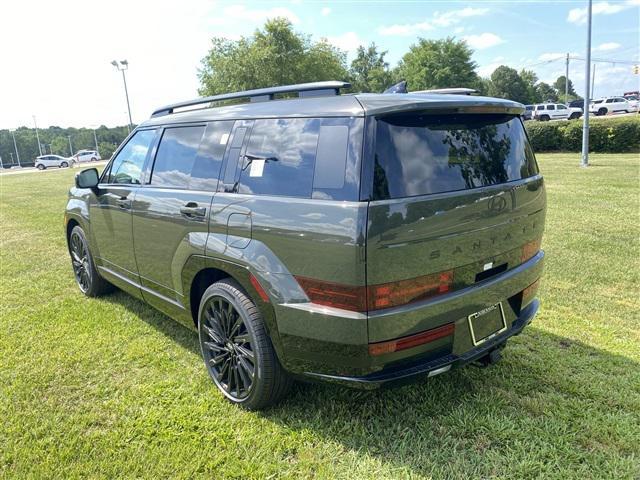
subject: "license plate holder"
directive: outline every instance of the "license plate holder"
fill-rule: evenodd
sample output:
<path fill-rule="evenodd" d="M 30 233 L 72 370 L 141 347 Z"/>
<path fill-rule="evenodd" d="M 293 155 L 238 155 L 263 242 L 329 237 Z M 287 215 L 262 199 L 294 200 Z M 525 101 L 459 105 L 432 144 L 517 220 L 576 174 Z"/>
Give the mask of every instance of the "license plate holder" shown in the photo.
<path fill-rule="evenodd" d="M 479 345 L 491 339 L 497 335 L 507 330 L 507 326 L 503 309 L 502 302 L 498 303 L 472 314 L 468 316 L 468 324 L 474 346 Z"/>

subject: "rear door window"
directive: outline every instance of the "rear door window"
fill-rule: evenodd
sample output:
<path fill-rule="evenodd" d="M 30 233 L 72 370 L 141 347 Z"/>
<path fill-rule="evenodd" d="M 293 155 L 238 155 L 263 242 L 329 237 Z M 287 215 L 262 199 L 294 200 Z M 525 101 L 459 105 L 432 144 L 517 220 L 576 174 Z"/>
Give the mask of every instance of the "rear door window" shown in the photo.
<path fill-rule="evenodd" d="M 179 188 L 188 188 L 192 171 L 205 128 L 204 126 L 192 126 L 188 127 L 175 127 L 165 129 L 159 145 L 154 164 L 150 183 L 155 186 Z"/>
<path fill-rule="evenodd" d="M 521 121 L 516 116 L 499 114 L 483 115 L 476 114 L 444 115 L 414 115 L 379 118 L 377 122 L 376 145 L 374 172 L 374 200 L 397 198 L 469 189 L 514 181 L 532 176 L 539 172 Z"/>
<path fill-rule="evenodd" d="M 321 121 L 317 119 L 299 118 L 301 119 L 263 119 L 255 120 L 245 152 L 240 159 L 240 173 L 238 189 L 240 193 L 288 196 L 310 198 L 313 186 L 314 166 Z"/>
<path fill-rule="evenodd" d="M 232 121 L 215 121 L 208 124 L 203 137 L 198 154 L 195 160 L 191 174 L 189 188 L 196 190 L 205 190 L 216 191 L 221 167 L 226 149 L 234 122 Z"/>

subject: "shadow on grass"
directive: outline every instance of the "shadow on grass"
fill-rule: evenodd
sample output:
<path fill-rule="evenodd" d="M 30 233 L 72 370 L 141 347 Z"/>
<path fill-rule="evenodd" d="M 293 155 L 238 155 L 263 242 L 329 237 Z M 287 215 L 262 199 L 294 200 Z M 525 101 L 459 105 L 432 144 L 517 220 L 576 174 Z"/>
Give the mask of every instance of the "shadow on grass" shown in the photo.
<path fill-rule="evenodd" d="M 281 404 L 258 415 L 285 429 L 340 444 L 344 450 L 368 455 L 403 471 L 426 476 L 441 476 L 442 471 L 458 477 L 462 472 L 473 472 L 477 476 L 493 476 L 497 467 L 513 474 L 514 463 L 552 465 L 565 455 L 577 464 L 597 468 L 597 448 L 603 449 L 602 467 L 606 473 L 611 458 L 632 457 L 636 454 L 632 434 L 639 422 L 640 386 L 640 365 L 631 359 L 596 349 L 580 342 L 550 334 L 535 326 L 535 322 L 520 335 L 510 340 L 500 364 L 482 370 L 471 365 L 403 387 L 376 391 L 359 391 L 326 384 L 296 383 L 288 398 Z M 118 292 L 103 299 L 123 305 L 147 323 L 191 352 L 200 355 L 197 334 L 138 300 Z M 448 470 L 448 462 L 455 462 L 460 470 Z M 532 474 L 522 467 L 521 475 Z"/>

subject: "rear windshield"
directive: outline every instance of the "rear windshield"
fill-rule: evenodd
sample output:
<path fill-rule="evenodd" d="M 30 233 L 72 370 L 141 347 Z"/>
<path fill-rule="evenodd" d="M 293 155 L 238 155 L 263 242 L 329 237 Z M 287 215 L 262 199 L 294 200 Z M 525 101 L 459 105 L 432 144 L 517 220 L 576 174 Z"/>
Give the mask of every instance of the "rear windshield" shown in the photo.
<path fill-rule="evenodd" d="M 409 115 L 378 118 L 374 174 L 374 199 L 385 199 L 406 197 L 469 189 L 515 181 L 535 175 L 538 171 L 534 156 L 526 137 L 522 123 L 518 117 L 500 114 L 420 115 Z"/>

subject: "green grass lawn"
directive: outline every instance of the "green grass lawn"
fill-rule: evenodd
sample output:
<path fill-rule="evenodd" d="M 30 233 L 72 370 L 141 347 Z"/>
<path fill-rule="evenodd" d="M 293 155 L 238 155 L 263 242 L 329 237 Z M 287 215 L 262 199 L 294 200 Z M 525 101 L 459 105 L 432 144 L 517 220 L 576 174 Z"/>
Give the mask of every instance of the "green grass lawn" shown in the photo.
<path fill-rule="evenodd" d="M 502 363 L 483 370 L 470 366 L 411 386 L 369 394 L 327 385 L 296 385 L 290 397 L 278 407 L 262 413 L 248 413 L 225 402 L 209 380 L 199 354 L 196 334 L 121 292 L 99 299 L 84 299 L 74 284 L 62 228 L 62 215 L 73 174 L 70 170 L 0 177 L 0 478 L 147 477 L 206 478 L 590 478 L 603 479 L 640 478 L 640 158 L 635 154 L 593 156 L 590 169 L 578 168 L 579 154 L 538 155 L 548 188 L 547 228 L 543 246 L 547 253 L 546 271 L 540 294 L 543 307 L 531 326 L 508 344 Z"/>

